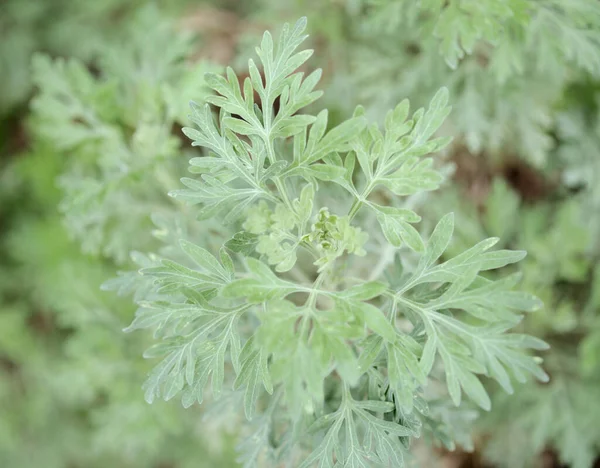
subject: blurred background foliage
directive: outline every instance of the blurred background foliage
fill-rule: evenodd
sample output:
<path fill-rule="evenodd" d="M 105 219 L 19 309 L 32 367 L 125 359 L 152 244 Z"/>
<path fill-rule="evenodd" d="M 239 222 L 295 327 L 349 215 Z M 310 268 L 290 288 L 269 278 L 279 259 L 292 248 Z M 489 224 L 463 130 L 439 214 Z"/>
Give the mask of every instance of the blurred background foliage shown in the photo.
<path fill-rule="evenodd" d="M 131 263 L 129 251 L 157 249 L 168 235 L 193 236 L 194 226 L 184 212 L 172 210 L 167 191 L 177 186 L 192 151 L 178 129 L 187 122 L 187 102 L 204 98 L 203 73 L 232 63 L 239 72 L 262 31 L 308 15 L 312 47 L 318 50 L 310 66 L 324 68 L 323 82 L 332 125 L 349 116 L 356 104 L 363 104 L 371 117 L 382 121 L 386 110 L 406 96 L 419 107 L 441 86 L 449 87 L 454 110 L 443 132 L 457 137 L 445 157 L 449 175 L 444 189 L 422 201 L 430 225 L 448 210 L 456 213 L 455 253 L 487 236 L 500 236 L 502 245 L 530 252 L 517 268 L 523 273 L 522 288 L 539 296 L 546 306 L 523 321 L 522 329 L 551 343 L 543 364 L 551 377 L 550 384 L 528 383 L 508 397 L 496 390 L 492 412 L 478 416 L 472 455 L 414 450 L 422 466 L 557 467 L 591 468 L 600 453 L 600 59 L 600 3 L 594 0 L 272 0 L 156 1 L 5 0 L 0 2 L 0 391 L 0 467 L 235 467 L 236 417 L 219 406 L 219 418 L 205 418 L 197 407 L 185 410 L 176 402 L 146 405 L 140 386 L 149 367 L 139 358 L 151 338 L 122 333 L 135 311 L 130 301 L 100 290 L 100 285 Z M 143 256 L 134 254 L 133 261 L 144 264 Z"/>

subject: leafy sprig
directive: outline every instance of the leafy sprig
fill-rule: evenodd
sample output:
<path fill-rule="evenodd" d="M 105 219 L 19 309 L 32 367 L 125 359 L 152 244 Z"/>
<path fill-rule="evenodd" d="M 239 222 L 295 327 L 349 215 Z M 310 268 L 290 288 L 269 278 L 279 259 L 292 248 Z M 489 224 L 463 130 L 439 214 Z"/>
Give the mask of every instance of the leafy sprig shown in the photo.
<path fill-rule="evenodd" d="M 192 159 L 190 170 L 196 177 L 181 180 L 188 187 L 171 195 L 197 205 L 201 219 L 214 218 L 242 229 L 230 239 L 224 238 L 218 256 L 184 238 L 174 256 L 152 256 L 140 273 L 151 282 L 139 282 L 144 292 L 137 297 L 140 308 L 129 330 L 151 328 L 160 341 L 145 356 L 163 358 L 145 383 L 147 401 L 172 398 L 180 392 L 184 406 L 203 401 L 210 377 L 212 398 L 219 398 L 227 385 L 238 394 L 248 420 L 262 413 L 258 431 L 268 453 L 276 459 L 296 450 L 302 452 L 302 466 L 403 466 L 402 458 L 408 441 L 432 425 L 423 388 L 432 380 L 444 379 L 453 402 L 460 406 L 462 391 L 485 410 L 491 405 L 480 376 L 490 376 L 511 392 L 511 375 L 522 381 L 529 373 L 544 381 L 547 377 L 535 359 L 523 351 L 547 347 L 538 339 L 508 332 L 520 320 L 520 312 L 536 309 L 539 301 L 524 293 L 511 291 L 519 279 L 515 276 L 490 282 L 484 273 L 521 260 L 525 253 L 491 249 L 498 239 L 487 239 L 451 259 L 443 257 L 453 234 L 453 216 L 444 216 L 426 241 L 414 225 L 421 217 L 402 203 L 404 197 L 436 189 L 443 179 L 428 154 L 441 150 L 450 139 L 434 137 L 449 112 L 447 89 L 439 90 L 428 107 L 409 116 L 409 101 L 404 101 L 388 114 L 383 132 L 357 109 L 352 118 L 328 130 L 327 110 L 315 116 L 299 113 L 322 94 L 314 89 L 321 71 L 306 75 L 298 70 L 313 52 L 296 50 L 304 39 L 305 18 L 291 27 L 285 25 L 277 45 L 268 31 L 257 50 L 262 70 L 249 60 L 249 76 L 241 87 L 233 70 L 227 69 L 225 76 L 207 75 L 206 82 L 216 93 L 204 107 L 194 105 L 192 119 L 197 127 L 184 130 L 194 145 L 204 147 L 207 155 Z M 366 221 L 375 215 L 396 259 L 394 267 L 367 280 L 360 276 L 361 266 L 368 266 L 374 256 Z M 329 194 L 347 193 L 347 200 L 334 209 L 322 204 Z M 247 466 L 258 466 L 259 452 L 245 450 Z M 380 201 L 393 194 L 393 204 Z M 323 436 L 315 444 L 311 433 Z M 271 438 L 264 437 L 264 430 L 273 431 Z M 124 275 L 127 285 L 137 284 Z M 416 264 L 402 261 L 412 256 Z"/>

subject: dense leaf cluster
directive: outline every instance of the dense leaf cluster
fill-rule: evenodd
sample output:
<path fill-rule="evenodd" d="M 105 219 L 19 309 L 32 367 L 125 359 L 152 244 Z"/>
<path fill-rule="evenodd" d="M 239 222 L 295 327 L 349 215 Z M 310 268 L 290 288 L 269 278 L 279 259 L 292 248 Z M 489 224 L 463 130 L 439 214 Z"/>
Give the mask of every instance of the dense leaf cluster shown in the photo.
<path fill-rule="evenodd" d="M 194 5 L 184 20 L 168 20 L 187 0 L 160 9 L 110 1 L 97 5 L 65 0 L 50 3 L 7 1 L 0 6 L 1 115 L 11 115 L 0 127 L 0 154 L 20 143 L 12 120 L 27 130 L 29 148 L 0 172 L 0 408 L 0 466 L 233 466 L 231 440 L 237 440 L 237 462 L 246 467 L 372 467 L 433 466 L 438 455 L 430 446 L 475 450 L 498 467 L 533 467 L 544 450 L 576 468 L 591 468 L 599 451 L 600 303 L 600 126 L 600 4 L 594 0 L 325 0 L 228 2 L 229 13 Z M 230 48 L 231 69 L 197 58 L 207 51 L 181 27 L 207 28 L 204 46 Z M 255 32 L 311 11 L 311 40 L 319 54 L 304 50 L 306 19 L 257 39 Z M 28 99 L 36 86 L 25 126 L 11 113 Z M 236 24 L 236 31 L 219 31 L 220 16 Z M 246 62 L 248 44 L 257 42 L 256 57 Z"/>
<path fill-rule="evenodd" d="M 548 377 L 525 349 L 546 349 L 546 344 L 529 336 L 509 333 L 524 313 L 540 307 L 536 298 L 513 290 L 518 276 L 491 281 L 482 273 L 522 260 L 524 252 L 491 249 L 498 239 L 487 239 L 451 258 L 441 261 L 453 234 L 453 215 L 444 216 L 426 240 L 414 226 L 421 217 L 402 205 L 405 197 L 437 188 L 443 179 L 428 155 L 446 146 L 450 139 L 433 137 L 450 111 L 446 89 L 439 90 L 427 109 L 419 109 L 410 116 L 408 100 L 388 113 L 383 131 L 356 109 L 353 118 L 328 129 L 326 110 L 315 116 L 297 113 L 322 94 L 314 89 L 321 72 L 304 73 L 297 70 L 313 52 L 296 50 L 304 39 L 305 19 L 291 28 L 285 25 L 277 42 L 266 32 L 257 50 L 262 72 L 250 59 L 249 76 L 241 84 L 231 68 L 222 76 L 209 74 L 205 82 L 217 93 L 206 100 L 218 110 L 216 120 L 209 105 L 193 107 L 194 128 L 183 129 L 194 145 L 206 148 L 206 156 L 189 161 L 195 178 L 181 179 L 187 188 L 170 194 L 196 206 L 201 219 L 214 218 L 242 228 L 215 253 L 183 238 L 178 244 L 185 257 L 152 256 L 140 271 L 139 309 L 129 330 L 151 328 L 160 342 L 146 352 L 145 357 L 162 359 L 145 383 L 147 401 L 181 395 L 184 407 L 203 401 L 209 380 L 211 397 L 239 396 L 248 420 L 266 411 L 270 440 L 243 459 L 247 466 L 260 466 L 265 456 L 288 464 L 331 466 L 401 466 L 407 442 L 420 434 L 429 413 L 425 390 L 430 379 L 445 381 L 453 403 L 460 406 L 462 392 L 484 409 L 490 409 L 490 399 L 479 378 L 487 374 L 512 393 L 511 376 L 523 381 L 529 373 L 544 381 Z M 363 266 L 378 251 L 367 235 L 371 218 L 380 224 L 382 242 L 391 244 L 380 255 L 393 257 L 393 265 L 365 278 Z M 336 215 L 324 202 L 334 194 L 344 201 L 336 205 Z M 130 281 L 130 274 L 108 284 L 112 289 Z M 307 434 L 322 434 L 321 442 Z M 465 321 L 460 310 L 473 318 Z M 383 206 L 381 196 L 392 200 Z"/>

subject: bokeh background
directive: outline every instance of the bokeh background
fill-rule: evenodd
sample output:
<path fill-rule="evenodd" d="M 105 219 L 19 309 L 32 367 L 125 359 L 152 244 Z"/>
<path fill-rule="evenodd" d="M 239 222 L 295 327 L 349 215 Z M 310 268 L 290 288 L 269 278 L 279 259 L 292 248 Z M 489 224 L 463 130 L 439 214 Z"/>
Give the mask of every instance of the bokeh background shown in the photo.
<path fill-rule="evenodd" d="M 483 415 L 466 406 L 452 424 L 473 429 L 455 453 L 417 443 L 414 462 L 427 467 L 600 467 L 600 311 L 600 2 L 593 0 L 177 0 L 150 2 L 142 0 L 1 0 L 0 5 L 0 466 L 8 468 L 146 467 L 159 468 L 237 467 L 238 416 L 227 411 L 227 404 L 183 409 L 178 401 L 145 403 L 141 385 L 151 365 L 141 357 L 152 337 L 122 332 L 136 311 L 131 300 L 99 287 L 132 264 L 130 251 L 152 251 L 162 238 L 182 228 L 170 224 L 167 191 L 177 187 L 193 150 L 179 130 L 187 121 L 188 102 L 205 97 L 202 74 L 231 65 L 241 75 L 263 31 L 307 15 L 314 55 L 308 68 L 323 67 L 325 96 L 317 106 L 329 108 L 332 124 L 349 116 L 357 104 L 364 105 L 370 117 L 378 121 L 401 99 L 408 96 L 415 107 L 425 104 L 440 86 L 448 87 L 454 109 L 443 131 L 456 137 L 452 146 L 440 159 L 449 176 L 443 189 L 420 202 L 425 217 L 433 221 L 450 210 L 456 213 L 456 253 L 487 236 L 500 236 L 502 246 L 528 250 L 529 256 L 517 267 L 523 274 L 522 288 L 539 296 L 546 306 L 526 318 L 519 328 L 551 343 L 543 361 L 552 381 L 518 386 L 510 397 L 493 388 L 493 411 Z M 142 254 L 132 254 L 137 264 L 144 261 Z"/>

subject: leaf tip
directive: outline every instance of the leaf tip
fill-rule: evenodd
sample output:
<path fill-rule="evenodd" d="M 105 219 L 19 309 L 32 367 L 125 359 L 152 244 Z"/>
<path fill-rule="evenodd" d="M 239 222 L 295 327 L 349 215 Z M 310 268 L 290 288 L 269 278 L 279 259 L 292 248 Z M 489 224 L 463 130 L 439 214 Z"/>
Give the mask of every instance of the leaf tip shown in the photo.
<path fill-rule="evenodd" d="M 300 31 L 298 32 L 302 32 L 306 29 L 308 21 L 306 16 L 301 16 L 297 21 L 295 27 Z"/>

